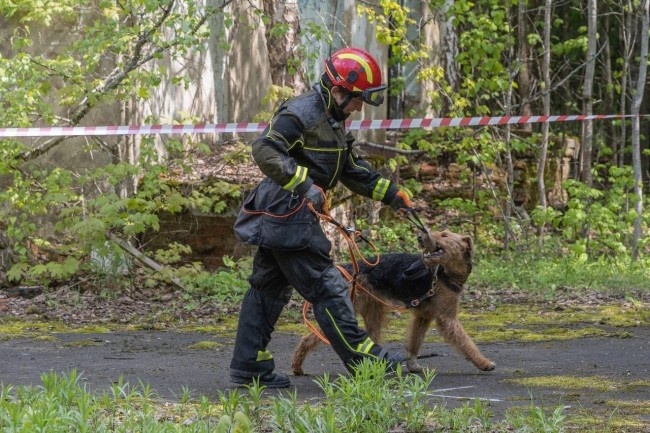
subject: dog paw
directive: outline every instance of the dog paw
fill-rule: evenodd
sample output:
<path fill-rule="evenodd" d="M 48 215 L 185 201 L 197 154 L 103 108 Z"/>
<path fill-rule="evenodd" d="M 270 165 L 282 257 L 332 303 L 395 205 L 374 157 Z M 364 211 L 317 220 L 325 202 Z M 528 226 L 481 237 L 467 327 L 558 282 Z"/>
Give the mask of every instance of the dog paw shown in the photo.
<path fill-rule="evenodd" d="M 406 364 L 407 368 L 410 373 L 419 373 L 423 372 L 423 367 L 415 361 L 408 360 Z"/>
<path fill-rule="evenodd" d="M 294 367 L 293 369 L 292 367 L 293 374 L 296 376 L 304 376 L 306 375 L 304 371 L 301 367 Z"/>
<path fill-rule="evenodd" d="M 491 371 L 495 369 L 496 368 L 496 364 L 492 362 L 490 362 L 484 365 L 480 366 L 479 365 L 480 370 L 485 371 Z"/>

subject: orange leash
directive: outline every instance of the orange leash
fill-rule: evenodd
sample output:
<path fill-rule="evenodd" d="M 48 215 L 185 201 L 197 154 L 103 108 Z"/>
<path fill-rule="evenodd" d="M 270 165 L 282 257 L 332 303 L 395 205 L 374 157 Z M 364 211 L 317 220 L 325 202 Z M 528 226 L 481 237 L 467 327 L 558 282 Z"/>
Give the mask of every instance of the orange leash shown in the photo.
<path fill-rule="evenodd" d="M 363 262 L 370 266 L 376 266 L 379 262 L 379 252 L 376 246 L 369 240 L 362 235 L 361 232 L 353 228 L 344 226 L 333 218 L 326 207 L 324 205 L 322 212 L 318 212 L 309 201 L 308 206 L 312 212 L 322 220 L 335 226 L 340 234 L 344 237 L 348 245 L 349 252 L 353 262 L 353 265 L 356 264 L 356 256 L 360 257 Z M 355 238 L 360 238 L 372 248 L 376 257 L 376 261 L 370 262 L 363 256 L 356 242 Z M 358 265 L 354 270 L 358 272 Z"/>
<path fill-rule="evenodd" d="M 387 302 L 376 295 L 373 294 L 370 290 L 366 288 L 362 285 L 356 281 L 356 286 L 367 295 L 375 300 L 381 304 L 390 308 L 397 311 L 406 311 L 407 308 L 392 304 Z M 346 269 L 339 265 L 337 267 L 344 277 L 351 283 L 353 277 L 348 273 Z"/>
<path fill-rule="evenodd" d="M 337 265 L 337 267 L 351 283 L 350 296 L 353 301 L 357 285 L 356 278 L 359 271 L 359 265 L 356 256 L 360 257 L 363 262 L 369 266 L 375 266 L 379 263 L 380 257 L 379 252 L 376 246 L 366 238 L 362 236 L 360 231 L 344 226 L 332 217 L 326 205 L 323 205 L 322 212 L 318 212 L 314 207 L 312 203 L 308 201 L 308 205 L 311 211 L 322 220 L 330 223 L 335 226 L 337 230 L 346 241 L 351 259 L 354 272 L 354 276 L 352 276 L 343 268 Z M 322 341 L 327 344 L 330 344 L 328 340 L 320 331 L 317 326 L 313 325 L 307 316 L 311 303 L 304 301 L 302 310 L 304 323 L 312 333 L 313 333 Z M 362 254 L 356 241 L 356 238 L 360 238 L 366 242 L 374 251 L 376 258 L 375 262 L 369 262 Z"/>
<path fill-rule="evenodd" d="M 322 341 L 326 344 L 330 344 L 328 339 L 321 333 L 319 328 L 312 323 L 308 317 L 309 310 L 312 305 L 309 301 L 304 301 L 302 310 L 303 320 L 308 329 L 318 337 Z M 407 311 L 407 308 L 389 303 L 375 295 L 369 290 L 362 285 L 355 281 L 354 284 L 367 295 L 383 305 L 397 311 Z M 347 280 L 349 282 L 353 282 L 353 277 L 346 269 L 337 264 L 337 268 Z M 352 298 L 352 291 L 351 296 Z"/>
<path fill-rule="evenodd" d="M 322 341 L 326 344 L 330 344 L 328 339 L 321 333 L 318 327 L 312 324 L 307 316 L 309 309 L 312 304 L 306 300 L 303 304 L 302 310 L 304 322 L 308 329 L 313 333 Z"/>

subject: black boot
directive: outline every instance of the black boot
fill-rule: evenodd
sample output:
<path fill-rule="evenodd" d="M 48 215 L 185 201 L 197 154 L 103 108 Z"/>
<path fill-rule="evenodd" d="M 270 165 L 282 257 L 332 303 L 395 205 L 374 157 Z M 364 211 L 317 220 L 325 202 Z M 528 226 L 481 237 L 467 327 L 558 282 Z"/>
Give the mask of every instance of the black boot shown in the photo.
<path fill-rule="evenodd" d="M 385 349 L 381 348 L 379 352 L 375 356 L 377 357 L 367 357 L 376 362 L 382 362 L 382 361 L 386 363 L 386 373 L 395 373 L 399 365 L 406 361 L 406 356 L 400 352 L 389 352 Z M 356 368 L 365 358 L 354 358 L 349 362 L 345 363 L 345 367 L 349 372 L 353 373 Z"/>
<path fill-rule="evenodd" d="M 386 362 L 386 369 L 387 373 L 391 373 L 396 371 L 399 365 L 406 361 L 406 357 L 403 353 L 399 352 L 387 352 L 386 350 L 386 354 L 381 358 Z"/>
<path fill-rule="evenodd" d="M 259 375 L 253 375 L 249 372 L 237 370 L 231 368 L 230 373 L 230 378 L 233 383 L 244 386 L 252 386 L 256 380 L 260 386 L 264 386 L 268 388 L 284 388 L 289 387 L 291 383 L 288 376 L 281 373 L 269 372 Z"/>
<path fill-rule="evenodd" d="M 267 348 L 275 325 L 287 301 L 268 297 L 258 290 L 251 288 L 246 294 L 242 303 L 232 360 L 230 364 L 231 372 L 231 381 L 239 385 L 248 385 L 253 383 L 253 378 L 259 379 L 260 384 L 272 388 L 288 387 L 291 383 L 286 375 L 273 372 L 275 366 L 273 357 Z"/>

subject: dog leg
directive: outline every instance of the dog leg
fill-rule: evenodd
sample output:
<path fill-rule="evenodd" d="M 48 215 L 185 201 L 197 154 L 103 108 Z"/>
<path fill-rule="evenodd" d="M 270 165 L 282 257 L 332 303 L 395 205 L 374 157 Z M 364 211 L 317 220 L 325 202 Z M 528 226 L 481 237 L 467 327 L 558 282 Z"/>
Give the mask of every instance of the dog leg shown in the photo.
<path fill-rule="evenodd" d="M 305 375 L 303 368 L 303 364 L 305 359 L 311 351 L 312 351 L 320 344 L 320 339 L 314 333 L 310 333 L 304 336 L 303 336 L 299 344 L 294 352 L 291 365 L 293 373 L 297 376 L 301 376 Z"/>
<path fill-rule="evenodd" d="M 474 343 L 463 327 L 458 319 L 454 317 L 442 317 L 436 319 L 436 323 L 440 332 L 446 341 L 457 349 L 473 364 L 479 368 L 479 370 L 488 371 L 494 370 L 496 366 L 494 363 L 485 357 Z"/>
<path fill-rule="evenodd" d="M 488 359 L 484 357 L 474 342 L 464 329 L 457 316 L 459 296 L 450 289 L 446 288 L 440 288 L 436 296 L 436 310 L 435 315 L 437 328 L 445 340 L 463 354 L 467 360 L 471 362 L 482 371 L 490 371 L 494 369 L 496 365 Z"/>
<path fill-rule="evenodd" d="M 446 341 L 451 344 L 465 356 L 467 360 L 471 362 L 482 371 L 490 371 L 494 369 L 496 365 L 491 361 L 483 356 L 478 348 L 466 332 L 460 322 L 457 318 L 442 317 L 436 319 L 438 329 Z"/>
<path fill-rule="evenodd" d="M 363 318 L 364 326 L 369 336 L 373 342 L 380 343 L 382 340 L 382 331 L 386 328 L 388 321 L 387 315 L 388 307 L 364 293 L 360 293 L 355 296 L 354 302 L 355 312 Z"/>
<path fill-rule="evenodd" d="M 417 357 L 426 333 L 429 328 L 432 321 L 431 313 L 427 309 L 413 310 L 409 325 L 407 329 L 406 341 L 407 359 L 406 364 L 409 372 L 416 373 L 422 372 L 423 368 L 417 361 Z"/>

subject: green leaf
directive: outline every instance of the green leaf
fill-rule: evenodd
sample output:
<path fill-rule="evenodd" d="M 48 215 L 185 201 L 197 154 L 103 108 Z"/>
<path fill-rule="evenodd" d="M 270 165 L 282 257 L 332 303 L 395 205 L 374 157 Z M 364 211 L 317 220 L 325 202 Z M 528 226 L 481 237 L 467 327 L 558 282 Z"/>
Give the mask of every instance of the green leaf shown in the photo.
<path fill-rule="evenodd" d="M 29 264 L 24 262 L 20 263 L 15 263 L 7 272 L 7 276 L 8 280 L 16 282 L 21 281 L 29 268 Z"/>

